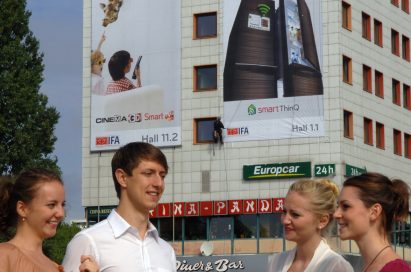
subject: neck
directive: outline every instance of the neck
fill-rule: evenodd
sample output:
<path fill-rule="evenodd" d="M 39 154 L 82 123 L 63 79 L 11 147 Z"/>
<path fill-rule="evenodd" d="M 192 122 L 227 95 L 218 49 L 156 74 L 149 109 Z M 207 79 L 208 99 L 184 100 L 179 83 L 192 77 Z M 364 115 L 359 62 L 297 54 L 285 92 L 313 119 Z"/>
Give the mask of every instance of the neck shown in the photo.
<path fill-rule="evenodd" d="M 19 224 L 17 227 L 16 234 L 9 242 L 14 245 L 20 249 L 21 249 L 34 252 L 41 252 L 42 254 L 42 247 L 43 239 L 40 238 L 34 234 L 26 227 Z"/>
<path fill-rule="evenodd" d="M 384 248 L 390 245 L 389 241 L 385 238 L 380 235 L 372 235 L 372 233 L 370 233 L 370 234 L 366 236 L 359 240 L 355 240 L 359 248 L 360 253 L 363 257 L 365 266 L 369 265 L 380 251 Z"/>
<path fill-rule="evenodd" d="M 322 239 L 323 238 L 319 235 L 314 235 L 312 238 L 306 241 L 297 244 L 295 260 L 301 260 L 301 261 L 309 263 L 313 257 L 316 250 Z"/>
<path fill-rule="evenodd" d="M 143 212 L 133 208 L 132 206 L 125 203 L 120 200 L 120 202 L 116 210 L 119 215 L 129 224 L 137 229 L 142 240 L 144 238 L 146 231 L 147 233 L 149 218 L 149 211 L 145 212 Z"/>

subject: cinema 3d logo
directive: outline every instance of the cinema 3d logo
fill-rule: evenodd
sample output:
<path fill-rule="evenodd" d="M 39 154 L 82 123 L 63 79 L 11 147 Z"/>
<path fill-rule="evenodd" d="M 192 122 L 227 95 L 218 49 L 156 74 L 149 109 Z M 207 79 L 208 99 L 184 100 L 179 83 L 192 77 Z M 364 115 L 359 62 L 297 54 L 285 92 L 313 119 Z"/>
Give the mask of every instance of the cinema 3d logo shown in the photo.
<path fill-rule="evenodd" d="M 105 136 L 103 137 L 96 137 L 96 146 L 113 145 L 120 145 L 120 143 L 119 136 Z"/>

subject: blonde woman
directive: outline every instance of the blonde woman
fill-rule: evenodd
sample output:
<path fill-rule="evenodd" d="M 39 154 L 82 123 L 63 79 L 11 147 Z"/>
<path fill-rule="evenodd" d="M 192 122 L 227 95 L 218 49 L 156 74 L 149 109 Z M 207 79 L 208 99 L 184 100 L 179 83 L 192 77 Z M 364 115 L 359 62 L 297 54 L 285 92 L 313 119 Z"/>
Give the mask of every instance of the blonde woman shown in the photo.
<path fill-rule="evenodd" d="M 273 255 L 270 260 L 267 272 L 326 272 L 330 271 L 337 272 L 352 272 L 353 268 L 343 257 L 332 250 L 327 244 L 323 237 L 324 237 L 333 219 L 333 213 L 335 212 L 338 194 L 338 187 L 332 182 L 326 179 L 316 180 L 304 179 L 298 181 L 291 185 L 285 199 L 284 208 L 284 212 L 282 216 L 282 223 L 284 227 L 285 235 L 285 240 L 296 242 L 296 247 L 288 251 Z"/>

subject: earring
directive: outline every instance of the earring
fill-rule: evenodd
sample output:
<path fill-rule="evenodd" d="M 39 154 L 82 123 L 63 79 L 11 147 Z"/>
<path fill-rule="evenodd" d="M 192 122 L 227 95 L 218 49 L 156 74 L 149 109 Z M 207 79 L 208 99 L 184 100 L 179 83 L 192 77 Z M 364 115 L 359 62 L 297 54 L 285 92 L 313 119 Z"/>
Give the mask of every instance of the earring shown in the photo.
<path fill-rule="evenodd" d="M 25 222 L 26 220 L 26 218 L 24 217 L 22 217 L 22 221 Z"/>

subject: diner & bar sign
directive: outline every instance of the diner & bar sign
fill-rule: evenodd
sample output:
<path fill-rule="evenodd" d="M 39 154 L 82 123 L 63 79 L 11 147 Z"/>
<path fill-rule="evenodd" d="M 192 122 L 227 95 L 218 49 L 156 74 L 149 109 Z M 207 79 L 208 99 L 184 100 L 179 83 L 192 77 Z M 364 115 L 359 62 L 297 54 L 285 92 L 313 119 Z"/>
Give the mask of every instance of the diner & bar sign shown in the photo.
<path fill-rule="evenodd" d="M 267 164 L 251 165 L 243 165 L 243 179 L 246 180 L 272 179 L 283 179 L 294 178 L 311 177 L 311 162 L 292 162 L 288 163 Z"/>

